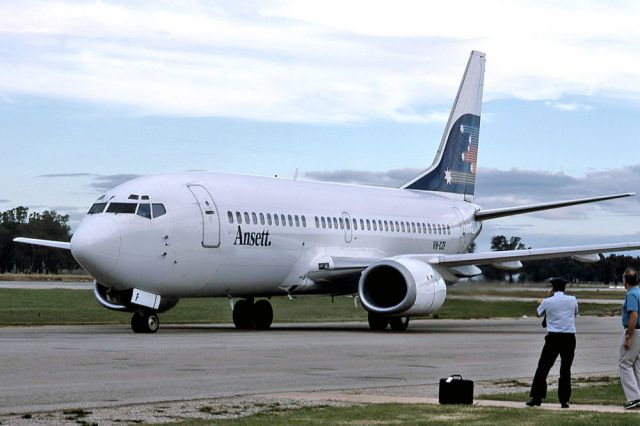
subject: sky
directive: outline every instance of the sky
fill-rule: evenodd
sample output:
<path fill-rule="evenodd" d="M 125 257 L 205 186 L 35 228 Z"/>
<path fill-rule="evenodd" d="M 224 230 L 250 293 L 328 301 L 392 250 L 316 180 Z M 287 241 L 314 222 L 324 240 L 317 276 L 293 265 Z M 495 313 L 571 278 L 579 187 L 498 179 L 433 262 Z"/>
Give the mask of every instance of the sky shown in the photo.
<path fill-rule="evenodd" d="M 621 1 L 482 1 L 239 1 L 0 1 L 0 211 L 22 205 L 36 211 L 51 209 L 70 216 L 70 224 L 75 227 L 93 201 L 106 190 L 136 175 L 201 170 L 284 177 L 317 180 L 398 186 L 431 164 L 471 49 L 483 51 L 487 57 L 475 201 L 484 209 L 640 190 L 640 147 L 637 130 L 640 107 L 640 3 Z M 640 240 L 639 196 L 627 199 L 485 222 L 478 247 L 486 249 L 492 235 L 520 235 L 527 246 L 537 247 Z"/>

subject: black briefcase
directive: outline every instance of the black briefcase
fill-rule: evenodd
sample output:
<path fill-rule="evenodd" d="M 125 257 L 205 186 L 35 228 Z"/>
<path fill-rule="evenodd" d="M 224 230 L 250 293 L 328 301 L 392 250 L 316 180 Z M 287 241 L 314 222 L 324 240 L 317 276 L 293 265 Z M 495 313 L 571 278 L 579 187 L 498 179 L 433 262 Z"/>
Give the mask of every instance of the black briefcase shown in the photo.
<path fill-rule="evenodd" d="M 440 379 L 439 386 L 439 404 L 473 404 L 473 393 L 474 381 L 463 379 L 461 375 L 452 375 L 447 378 Z"/>

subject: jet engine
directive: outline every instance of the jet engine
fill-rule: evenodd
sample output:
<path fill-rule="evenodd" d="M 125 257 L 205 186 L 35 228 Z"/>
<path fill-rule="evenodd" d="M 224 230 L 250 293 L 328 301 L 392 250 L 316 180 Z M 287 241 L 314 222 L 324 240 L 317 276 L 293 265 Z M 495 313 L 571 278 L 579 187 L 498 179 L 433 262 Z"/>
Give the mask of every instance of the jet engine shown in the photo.
<path fill-rule="evenodd" d="M 362 272 L 359 282 L 358 290 L 360 299 L 364 307 L 370 312 L 385 316 L 418 316 L 430 314 L 438 310 L 444 302 L 446 295 L 446 285 L 442 276 L 430 265 L 416 259 L 400 257 L 381 260 L 369 266 Z"/>
<path fill-rule="evenodd" d="M 94 280 L 93 287 L 94 295 L 101 306 L 111 310 L 125 312 L 133 312 L 140 308 L 139 306 L 131 303 L 131 300 L 133 289 L 123 290 L 115 290 L 105 286 Z M 172 308 L 178 303 L 179 299 L 175 298 L 162 297 L 160 305 L 157 310 L 157 312 L 162 313 L 167 311 Z"/>

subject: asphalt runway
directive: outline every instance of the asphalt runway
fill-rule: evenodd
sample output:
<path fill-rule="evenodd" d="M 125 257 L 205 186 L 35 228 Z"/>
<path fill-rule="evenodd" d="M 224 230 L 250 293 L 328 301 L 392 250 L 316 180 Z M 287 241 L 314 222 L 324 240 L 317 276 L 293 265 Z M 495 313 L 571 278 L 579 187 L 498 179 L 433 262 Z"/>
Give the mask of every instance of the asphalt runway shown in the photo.
<path fill-rule="evenodd" d="M 456 372 L 474 380 L 501 380 L 532 377 L 543 342 L 544 331 L 538 318 L 522 319 L 468 320 L 432 320 L 414 321 L 406 333 L 370 332 L 366 323 L 276 324 L 272 330 L 263 332 L 239 331 L 227 326 L 163 326 L 156 335 L 135 335 L 125 326 L 74 326 L 12 327 L 0 329 L 0 414 L 44 411 L 68 408 L 78 408 L 283 392 L 378 388 L 402 386 L 410 390 L 412 386 L 436 384 L 440 378 Z M 619 318 L 578 317 L 578 346 L 573 370 L 576 374 L 616 372 L 617 347 L 621 329 Z M 551 374 L 559 372 L 557 364 Z"/>

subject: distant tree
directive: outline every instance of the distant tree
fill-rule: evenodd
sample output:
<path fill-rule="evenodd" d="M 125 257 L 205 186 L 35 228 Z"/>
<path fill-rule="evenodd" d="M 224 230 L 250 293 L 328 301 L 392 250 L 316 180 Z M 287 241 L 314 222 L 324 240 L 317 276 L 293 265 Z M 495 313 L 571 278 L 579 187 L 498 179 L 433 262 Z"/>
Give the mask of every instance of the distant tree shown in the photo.
<path fill-rule="evenodd" d="M 521 241 L 521 237 L 515 236 L 507 237 L 503 235 L 496 235 L 491 240 L 491 245 L 490 247 L 492 251 L 497 251 L 520 250 L 526 249 L 526 246 Z M 483 274 L 489 279 L 503 279 L 505 272 L 491 266 L 483 267 Z M 507 270 L 506 275 L 509 282 L 513 282 L 513 272 Z"/>
<path fill-rule="evenodd" d="M 28 208 L 20 206 L 0 213 L 0 272 L 47 273 L 59 273 L 61 269 L 77 269 L 77 265 L 68 251 L 13 243 L 13 239 L 18 236 L 61 241 L 70 241 L 70 228 L 68 224 L 69 215 L 60 215 L 54 211 L 34 212 L 29 214 Z"/>
<path fill-rule="evenodd" d="M 521 237 L 516 236 L 512 236 L 508 239 L 503 235 L 497 235 L 492 238 L 491 243 L 491 250 L 494 251 L 522 250 L 527 247 L 521 242 Z"/>

